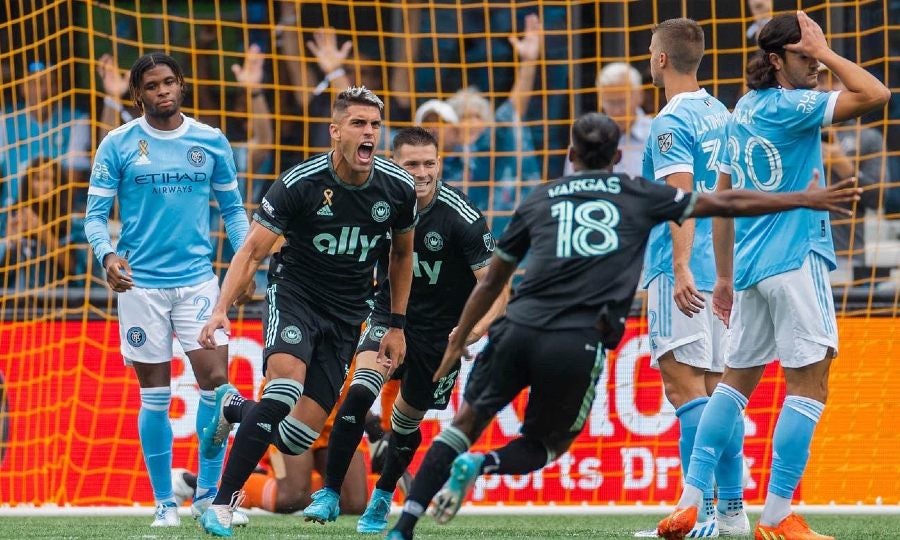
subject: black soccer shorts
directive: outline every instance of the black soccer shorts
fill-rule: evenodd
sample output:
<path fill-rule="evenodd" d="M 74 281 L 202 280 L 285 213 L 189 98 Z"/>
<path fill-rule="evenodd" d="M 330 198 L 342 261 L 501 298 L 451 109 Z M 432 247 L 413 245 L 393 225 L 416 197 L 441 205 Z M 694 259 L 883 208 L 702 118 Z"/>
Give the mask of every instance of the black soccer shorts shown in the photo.
<path fill-rule="evenodd" d="M 527 437 L 542 441 L 546 444 L 571 439 L 580 432 L 590 412 L 598 379 L 605 363 L 605 353 L 600 341 L 600 332 L 593 328 L 543 330 L 526 326 L 501 318 L 490 326 L 488 343 L 476 359 L 464 393 L 465 399 L 481 417 L 493 417 L 525 388 L 531 387 L 521 433 Z"/>
<path fill-rule="evenodd" d="M 425 411 L 433 409 L 442 410 L 448 406 L 450 396 L 459 372 L 460 362 L 456 363 L 449 373 L 437 382 L 432 382 L 432 377 L 440 365 L 448 339 L 448 332 L 423 331 L 408 326 L 405 332 L 407 350 L 404 363 L 393 372 L 392 380 L 401 380 L 400 393 L 408 404 L 419 410 Z M 357 349 L 357 353 L 368 351 L 378 352 L 381 340 L 388 328 L 385 317 L 373 314 L 367 320 L 366 329 L 360 339 Z"/>
<path fill-rule="evenodd" d="M 333 318 L 320 315 L 287 283 L 279 281 L 268 286 L 266 293 L 266 304 L 267 316 L 263 318 L 263 336 L 264 340 L 263 369 L 265 374 L 269 356 L 276 353 L 287 353 L 306 363 L 307 369 L 303 394 L 318 403 L 326 412 L 330 412 L 338 400 L 341 388 L 348 372 L 354 349 L 359 337 L 359 327 Z"/>

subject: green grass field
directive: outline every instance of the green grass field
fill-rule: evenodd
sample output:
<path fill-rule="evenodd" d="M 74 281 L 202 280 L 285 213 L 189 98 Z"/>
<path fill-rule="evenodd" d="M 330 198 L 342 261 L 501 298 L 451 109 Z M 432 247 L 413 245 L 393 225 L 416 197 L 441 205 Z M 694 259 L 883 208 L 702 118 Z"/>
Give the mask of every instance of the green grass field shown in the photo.
<path fill-rule="evenodd" d="M 456 538 L 461 539 L 487 538 L 493 540 L 536 538 L 543 540 L 578 538 L 632 538 L 633 531 L 651 526 L 662 516 L 653 514 L 644 516 L 572 515 L 538 516 L 507 515 L 497 516 L 460 516 L 448 525 L 439 527 L 429 518 L 424 519 L 417 532 L 416 539 Z M 149 529 L 150 515 L 143 517 L 3 517 L 0 512 L 0 538 L 21 539 L 44 538 L 51 539 L 180 539 L 205 537 L 197 524 L 191 518 L 183 518 L 181 527 L 176 529 Z M 356 517 L 340 517 L 337 522 L 324 526 L 303 522 L 301 518 L 292 516 L 260 516 L 251 516 L 251 526 L 235 530 L 234 539 L 263 539 L 280 538 L 303 539 L 362 539 L 376 537 L 359 535 L 355 531 Z M 814 529 L 842 540 L 900 539 L 900 515 L 809 515 L 808 521 Z M 756 516 L 751 516 L 751 522 L 755 522 Z"/>

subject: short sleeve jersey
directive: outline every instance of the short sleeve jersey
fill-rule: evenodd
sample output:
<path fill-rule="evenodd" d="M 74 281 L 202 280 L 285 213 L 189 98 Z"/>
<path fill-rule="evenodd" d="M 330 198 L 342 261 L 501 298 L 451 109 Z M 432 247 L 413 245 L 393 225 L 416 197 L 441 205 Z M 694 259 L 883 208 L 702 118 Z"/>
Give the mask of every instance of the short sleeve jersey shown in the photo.
<path fill-rule="evenodd" d="M 473 272 L 488 265 L 495 245 L 494 240 L 480 211 L 471 204 L 461 191 L 440 182 L 436 189 L 436 196 L 428 206 L 420 210 L 414 241 L 415 249 L 412 286 L 407 311 L 407 325 L 410 330 L 447 335 L 457 323 L 465 303 L 476 282 Z M 390 281 L 386 280 L 376 296 L 376 313 L 383 316 L 390 312 Z"/>
<path fill-rule="evenodd" d="M 178 129 L 167 131 L 155 129 L 142 116 L 109 132 L 99 145 L 92 169 L 88 194 L 87 219 L 102 216 L 104 225 L 101 232 L 88 231 L 88 238 L 99 260 L 113 250 L 104 223 L 114 197 L 118 198 L 122 229 L 115 252 L 128 259 L 136 286 L 146 288 L 166 288 L 190 286 L 213 278 L 211 256 L 213 252 L 209 228 L 209 202 L 211 190 L 231 191 L 237 189 L 236 170 L 231 147 L 221 131 L 186 116 Z M 240 197 L 236 197 L 234 204 L 241 205 Z"/>
<path fill-rule="evenodd" d="M 652 121 L 651 133 L 645 148 L 643 164 L 643 177 L 664 183 L 669 175 L 681 172 L 690 173 L 693 177 L 693 190 L 702 193 L 715 191 L 718 173 L 717 168 L 720 150 L 724 147 L 725 131 L 729 114 L 725 106 L 707 93 L 704 88 L 693 92 L 686 92 L 675 95 Z M 712 218 L 696 218 L 690 261 L 690 266 L 697 288 L 702 291 L 712 291 L 716 278 L 712 239 Z M 650 236 L 645 263 L 645 287 L 661 273 L 674 279 L 672 235 L 668 224 L 663 223 L 653 229 Z"/>
<path fill-rule="evenodd" d="M 373 269 L 381 253 L 388 248 L 390 232 L 403 233 L 414 229 L 417 220 L 415 191 L 412 178 L 402 168 L 383 158 L 375 157 L 373 168 L 367 181 L 359 186 L 347 184 L 336 176 L 329 153 L 317 155 L 284 172 L 268 191 L 253 216 L 254 220 L 277 234 L 283 234 L 286 240 L 278 256 L 273 258 L 273 269 L 280 265 L 275 274 L 288 283 L 319 312 L 350 324 L 360 324 L 369 313 L 373 287 Z"/>
<path fill-rule="evenodd" d="M 621 174 L 588 171 L 576 175 L 562 178 L 535 190 L 516 211 L 510 224 L 497 244 L 496 255 L 509 262 L 516 263 L 529 255 L 528 268 L 507 309 L 507 317 L 520 324 L 545 329 L 597 327 L 601 329 L 604 347 L 615 348 L 624 333 L 625 320 L 637 287 L 641 271 L 642 258 L 650 231 L 658 223 L 669 220 L 680 222 L 690 216 L 697 195 L 639 178 L 633 179 Z"/>
<path fill-rule="evenodd" d="M 730 175 L 734 189 L 749 189 L 766 192 L 793 192 L 805 190 L 812 178 L 814 170 L 824 171 L 821 147 L 821 127 L 830 125 L 839 92 L 821 92 L 813 90 L 771 88 L 750 91 L 738 101 L 726 129 L 727 145 L 719 170 Z M 765 278 L 799 268 L 809 253 L 814 252 L 826 259 L 831 269 L 835 269 L 835 257 L 828 211 L 798 209 L 793 211 L 754 217 L 735 218 L 735 249 L 734 280 L 736 290 L 747 289 Z M 820 186 L 825 187 L 824 174 L 820 179 Z"/>

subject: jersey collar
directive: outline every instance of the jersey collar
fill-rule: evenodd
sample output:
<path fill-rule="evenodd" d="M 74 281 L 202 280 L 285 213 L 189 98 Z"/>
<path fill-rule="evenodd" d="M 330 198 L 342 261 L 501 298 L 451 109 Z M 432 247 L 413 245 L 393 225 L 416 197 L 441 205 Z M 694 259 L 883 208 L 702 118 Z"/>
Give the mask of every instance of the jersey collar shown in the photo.
<path fill-rule="evenodd" d="M 362 185 L 353 185 L 342 180 L 335 171 L 332 158 L 334 150 L 328 152 L 327 157 L 329 171 L 334 181 L 342 187 L 351 190 L 357 190 L 364 189 L 369 186 L 373 177 L 375 171 L 374 160 L 373 161 L 373 166 L 367 179 Z"/>
<path fill-rule="evenodd" d="M 146 118 L 142 115 L 138 120 L 140 124 L 147 133 L 157 139 L 175 139 L 185 134 L 189 128 L 189 118 L 182 113 L 178 113 L 182 116 L 182 122 L 180 126 L 173 130 L 160 130 L 153 127 L 147 122 Z"/>
<path fill-rule="evenodd" d="M 438 195 L 442 187 L 442 180 L 436 180 L 436 186 L 433 199 L 429 203 L 427 206 L 418 210 L 418 214 L 420 215 L 424 214 L 429 211 L 433 207 L 434 207 L 438 199 Z"/>

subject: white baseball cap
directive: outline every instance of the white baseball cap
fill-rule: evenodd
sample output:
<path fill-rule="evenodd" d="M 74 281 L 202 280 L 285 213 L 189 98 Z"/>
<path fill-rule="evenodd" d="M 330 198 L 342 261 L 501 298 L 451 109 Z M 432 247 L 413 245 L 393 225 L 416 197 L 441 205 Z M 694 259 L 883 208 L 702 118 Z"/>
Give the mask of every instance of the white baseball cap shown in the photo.
<path fill-rule="evenodd" d="M 441 117 L 447 123 L 458 124 L 459 120 L 457 113 L 447 102 L 437 99 L 432 99 L 423 103 L 416 111 L 414 121 L 416 125 L 421 125 L 426 115 L 434 113 Z"/>

